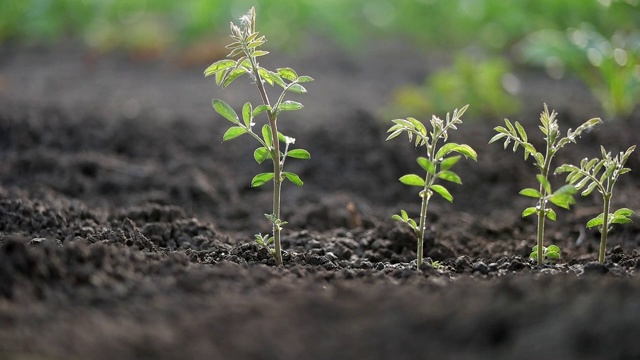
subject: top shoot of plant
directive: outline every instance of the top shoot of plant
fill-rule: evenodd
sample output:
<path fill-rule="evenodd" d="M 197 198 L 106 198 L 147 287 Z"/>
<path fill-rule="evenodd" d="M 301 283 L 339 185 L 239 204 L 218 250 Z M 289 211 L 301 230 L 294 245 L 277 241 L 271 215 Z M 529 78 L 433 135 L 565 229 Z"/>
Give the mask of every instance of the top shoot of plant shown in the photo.
<path fill-rule="evenodd" d="M 498 132 L 489 142 L 490 143 L 503 139 L 505 149 L 513 142 L 513 152 L 517 150 L 519 146 L 523 146 L 525 162 L 531 155 L 539 172 L 536 176 L 540 189 L 527 188 L 520 191 L 521 195 L 538 199 L 536 206 L 526 208 L 522 214 L 522 218 L 536 213 L 538 218 L 537 229 L 537 243 L 530 257 L 537 259 L 538 264 L 542 264 L 545 257 L 552 259 L 560 256 L 555 247 L 552 252 L 543 246 L 545 217 L 555 222 L 556 218 L 556 212 L 549 206 L 548 202 L 565 209 L 569 209 L 570 205 L 576 202 L 573 197 L 577 190 L 571 185 L 564 185 L 554 192 L 549 181 L 549 174 L 552 159 L 560 149 L 569 143 L 575 143 L 577 138 L 584 132 L 602 121 L 598 118 L 590 119 L 581 125 L 573 132 L 570 128 L 565 137 L 561 137 L 555 111 L 549 112 L 546 103 L 540 117 L 541 124 L 539 128 L 543 134 L 546 145 L 544 153 L 537 151 L 533 144 L 529 143 L 527 134 L 519 122 L 515 121 L 515 126 L 508 119 L 504 120 L 506 127 L 499 126 L 494 129 Z"/>
<path fill-rule="evenodd" d="M 283 111 L 291 111 L 303 108 L 301 103 L 284 99 L 288 93 L 304 93 L 308 91 L 300 84 L 314 80 L 308 76 L 299 76 L 292 68 L 279 68 L 274 71 L 267 70 L 259 65 L 258 58 L 269 53 L 260 48 L 267 40 L 255 30 L 256 18 L 255 8 L 252 7 L 248 13 L 240 18 L 240 26 L 231 23 L 231 37 L 233 42 L 226 47 L 232 50 L 227 58 L 213 63 L 204 72 L 205 77 L 215 76 L 216 84 L 225 88 L 242 75 L 247 74 L 257 88 L 263 103 L 255 107 L 247 101 L 242 108 L 242 122 L 232 107 L 222 100 L 213 99 L 214 110 L 233 124 L 223 135 L 223 141 L 230 140 L 247 133 L 261 145 L 254 152 L 254 158 L 259 164 L 270 158 L 273 164 L 273 171 L 256 175 L 251 182 L 252 187 L 258 187 L 269 181 L 274 181 L 273 212 L 265 215 L 272 224 L 273 236 L 257 234 L 256 241 L 261 245 L 269 247 L 272 242 L 275 248 L 270 249 L 278 266 L 282 264 L 280 233 L 286 222 L 281 220 L 280 215 L 281 183 L 286 179 L 300 187 L 304 184 L 297 174 L 283 171 L 286 158 L 309 159 L 310 153 L 303 149 L 289 149 L 296 139 L 284 135 L 278 131 L 277 122 L 278 115 Z M 274 104 L 270 101 L 264 84 L 279 86 L 282 90 Z M 262 126 L 259 133 L 255 132 L 255 118 L 264 113 L 268 122 Z M 284 148 L 281 147 L 280 142 L 284 143 Z"/>
<path fill-rule="evenodd" d="M 459 110 L 455 109 L 451 118 L 448 112 L 444 121 L 436 116 L 432 116 L 431 123 L 432 129 L 429 133 L 423 123 L 412 117 L 392 120 L 394 124 L 387 132 L 391 133 L 386 140 L 393 139 L 405 131 L 411 143 L 415 135 L 415 147 L 424 146 L 426 157 L 417 157 L 417 162 L 426 173 L 425 177 L 414 174 L 403 175 L 399 180 L 405 185 L 421 187 L 420 195 L 422 202 L 419 223 L 409 217 L 406 211 L 402 210 L 400 215 L 393 215 L 393 219 L 406 223 L 415 233 L 418 241 L 417 254 L 417 269 L 421 267 L 423 258 L 424 236 L 428 203 L 432 195 L 436 193 L 452 203 L 453 197 L 445 187 L 434 183 L 439 179 L 461 184 L 460 176 L 449 170 L 461 159 L 460 155 L 452 155 L 452 153 L 460 154 L 477 161 L 477 153 L 467 144 L 447 143 L 449 129 L 457 129 L 456 125 L 462 123 L 461 117 L 467 109 L 468 104 Z M 443 146 L 438 145 L 439 140 L 443 140 Z"/>
<path fill-rule="evenodd" d="M 586 196 L 592 193 L 596 188 L 603 198 L 603 212 L 596 217 L 587 222 L 587 228 L 599 227 L 601 234 L 601 240 L 598 259 L 600 263 L 604 262 L 606 248 L 607 236 L 611 224 L 623 224 L 631 222 L 631 216 L 635 213 L 627 208 L 623 208 L 611 213 L 610 206 L 613 188 L 619 177 L 621 175 L 631 171 L 631 169 L 624 167 L 628 159 L 637 146 L 632 146 L 625 151 L 613 157 L 610 152 L 606 152 L 605 148 L 601 147 L 602 158 L 584 159 L 580 162 L 580 167 L 568 164 L 563 165 L 557 168 L 555 173 L 569 173 L 566 180 L 570 184 L 574 185 L 578 191 L 586 186 L 586 188 L 580 195 Z"/>

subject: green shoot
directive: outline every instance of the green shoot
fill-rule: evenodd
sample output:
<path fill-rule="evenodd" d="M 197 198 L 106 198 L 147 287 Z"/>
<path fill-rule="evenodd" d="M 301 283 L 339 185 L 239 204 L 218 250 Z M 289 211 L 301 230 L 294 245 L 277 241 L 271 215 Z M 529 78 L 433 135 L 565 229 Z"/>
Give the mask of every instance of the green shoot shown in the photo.
<path fill-rule="evenodd" d="M 452 203 L 453 197 L 445 187 L 434 183 L 439 179 L 461 184 L 461 180 L 459 176 L 450 170 L 460 159 L 462 155 L 477 162 L 477 153 L 467 144 L 447 143 L 449 129 L 457 129 L 456 125 L 463 123 L 461 117 L 467 109 L 468 104 L 459 110 L 454 110 L 452 117 L 448 112 L 444 121 L 436 116 L 432 116 L 431 123 L 432 130 L 429 132 L 423 123 L 414 118 L 398 119 L 392 120 L 394 124 L 387 132 L 391 133 L 386 140 L 392 139 L 406 131 L 410 143 L 415 135 L 415 147 L 425 146 L 426 157 L 418 157 L 417 162 L 427 175 L 422 176 L 412 174 L 404 175 L 399 180 L 405 185 L 422 187 L 419 195 L 422 201 L 419 223 L 409 217 L 406 211 L 402 210 L 400 215 L 393 215 L 393 219 L 407 224 L 414 232 L 418 240 L 417 253 L 417 268 L 421 268 L 424 251 L 424 235 L 426 227 L 426 219 L 428 203 L 434 192 Z M 443 146 L 438 145 L 439 140 L 443 140 Z M 461 155 L 453 155 L 454 152 Z"/>
<path fill-rule="evenodd" d="M 611 224 L 623 224 L 631 222 L 631 216 L 635 213 L 631 210 L 626 208 L 622 208 L 612 213 L 610 209 L 610 204 L 614 186 L 620 175 L 630 172 L 632 170 L 624 167 L 628 159 L 637 146 L 633 145 L 625 151 L 613 156 L 601 146 L 602 158 L 584 159 L 582 160 L 579 167 L 572 165 L 565 164 L 556 169 L 556 173 L 569 173 L 566 180 L 568 183 L 573 185 L 578 190 L 585 188 L 580 195 L 586 196 L 590 194 L 596 189 L 602 194 L 603 202 L 603 212 L 589 221 L 586 226 L 589 228 L 598 227 L 601 233 L 601 240 L 598 259 L 600 263 L 604 263 L 608 230 L 609 232 Z"/>
<path fill-rule="evenodd" d="M 543 247 L 542 257 L 545 259 L 553 261 L 559 260 L 561 251 L 559 247 L 555 245 L 551 245 L 548 247 Z M 538 259 L 539 254 L 538 251 L 538 247 L 536 244 L 532 249 L 532 251 L 529 257 L 529 258 L 534 260 Z"/>
<path fill-rule="evenodd" d="M 281 231 L 286 222 L 280 219 L 281 187 L 285 179 L 300 187 L 304 184 L 298 175 L 284 171 L 285 160 L 289 158 L 310 159 L 310 153 L 303 149 L 290 149 L 296 139 L 284 135 L 278 131 L 277 122 L 278 115 L 283 111 L 292 111 L 304 108 L 301 103 L 284 99 L 288 93 L 304 93 L 308 91 L 300 84 L 314 80 L 308 76 L 299 76 L 292 68 L 279 68 L 274 71 L 267 70 L 259 65 L 258 58 L 268 54 L 268 51 L 259 49 L 267 40 L 255 30 L 256 18 L 255 8 L 253 6 L 248 13 L 240 18 L 240 26 L 231 23 L 231 37 L 233 42 L 226 47 L 232 50 L 227 58 L 213 63 L 204 72 L 205 77 L 215 76 L 216 84 L 224 89 L 240 76 L 247 74 L 256 86 L 263 103 L 255 107 L 248 101 L 242 107 L 242 121 L 230 105 L 222 100 L 214 99 L 213 104 L 215 111 L 233 124 L 223 135 L 223 141 L 231 140 L 247 133 L 261 145 L 254 152 L 254 159 L 259 164 L 270 158 L 274 171 L 257 174 L 251 182 L 251 187 L 258 187 L 270 181 L 274 184 L 272 213 L 265 215 L 272 224 L 273 233 L 271 237 L 260 234 L 256 234 L 256 243 L 268 248 L 273 255 L 277 265 L 282 265 L 282 256 L 280 238 Z M 276 102 L 271 102 L 265 88 L 265 84 L 282 88 Z M 255 118 L 265 113 L 268 121 L 256 132 Z M 269 248 L 272 243 L 274 248 Z M 284 143 L 284 149 L 280 144 Z"/>
<path fill-rule="evenodd" d="M 500 126 L 494 128 L 498 133 L 490 139 L 489 143 L 504 139 L 505 150 L 512 141 L 514 153 L 521 146 L 523 147 L 525 161 L 531 156 L 539 172 L 536 177 L 540 189 L 527 188 L 520 191 L 521 195 L 538 199 L 536 206 L 527 208 L 522 212 L 522 217 L 537 214 L 537 249 L 544 249 L 544 228 L 545 218 L 556 221 L 556 213 L 550 206 L 549 202 L 561 208 L 567 209 L 576 202 L 573 197 L 577 190 L 571 185 L 562 186 L 554 192 L 549 181 L 549 174 L 552 159 L 560 149 L 569 143 L 575 143 L 577 138 L 584 132 L 602 121 L 598 118 L 590 119 L 581 125 L 573 132 L 570 128 L 565 137 L 561 137 L 555 111 L 549 112 L 546 103 L 540 117 L 541 124 L 539 128 L 543 134 L 546 145 L 544 154 L 538 151 L 528 140 L 527 134 L 519 122 L 511 123 L 508 119 L 504 120 L 506 127 Z M 544 260 L 544 252 L 537 251 L 537 264 L 542 264 Z"/>

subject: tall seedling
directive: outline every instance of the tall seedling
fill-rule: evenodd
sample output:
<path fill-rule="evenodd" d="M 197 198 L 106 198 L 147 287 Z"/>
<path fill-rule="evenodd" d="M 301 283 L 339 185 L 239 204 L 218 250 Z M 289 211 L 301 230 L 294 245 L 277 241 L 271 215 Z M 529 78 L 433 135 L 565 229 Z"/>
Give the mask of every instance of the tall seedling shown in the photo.
<path fill-rule="evenodd" d="M 550 251 L 543 246 L 545 218 L 556 221 L 556 214 L 548 202 L 567 210 L 575 201 L 573 197 L 577 190 L 571 185 L 564 185 L 554 192 L 549 181 L 549 175 L 552 159 L 560 149 L 569 143 L 575 143 L 577 138 L 584 132 L 602 121 L 598 118 L 590 119 L 581 125 L 573 132 L 570 128 L 565 137 L 561 137 L 555 111 L 549 112 L 546 103 L 540 117 L 541 124 L 539 128 L 544 135 L 545 147 L 544 153 L 537 151 L 533 144 L 529 143 L 527 134 L 519 122 L 511 123 L 508 119 L 504 120 L 506 127 L 499 126 L 494 129 L 498 132 L 489 142 L 490 143 L 503 139 L 505 149 L 513 142 L 513 152 L 517 150 L 519 146 L 523 146 L 525 162 L 532 155 L 535 165 L 540 172 L 535 176 L 539 184 L 539 189 L 527 188 L 520 191 L 521 195 L 538 199 L 536 205 L 525 209 L 521 217 L 537 214 L 537 244 L 533 249 L 531 257 L 536 259 L 538 264 L 542 264 L 545 258 L 556 258 L 560 255 L 558 251 Z"/>
<path fill-rule="evenodd" d="M 300 187 L 304 184 L 298 175 L 284 171 L 285 160 L 289 158 L 310 159 L 310 153 L 303 149 L 289 149 L 296 139 L 284 135 L 278 131 L 277 122 L 278 115 L 283 111 L 291 111 L 303 108 L 301 103 L 284 99 L 288 93 L 304 93 L 308 91 L 300 84 L 314 80 L 308 76 L 299 76 L 292 68 L 279 68 L 274 71 L 267 70 L 259 65 L 258 58 L 269 53 L 260 48 L 267 40 L 255 30 L 256 18 L 255 8 L 252 7 L 248 13 L 240 18 L 240 26 L 231 23 L 231 38 L 233 42 L 226 47 L 232 50 L 227 58 L 213 63 L 204 72 L 205 77 L 215 76 L 216 84 L 224 88 L 246 73 L 256 86 L 263 103 L 255 107 L 247 101 L 242 108 L 242 121 L 230 105 L 222 100 L 213 99 L 214 110 L 233 124 L 223 135 L 223 141 L 231 140 L 247 133 L 261 145 L 254 152 L 254 158 L 259 164 L 270 158 L 274 171 L 257 174 L 251 182 L 252 187 L 258 187 L 272 180 L 274 186 L 273 195 L 273 213 L 265 215 L 272 224 L 272 236 L 259 234 L 254 235 L 258 244 L 269 248 L 277 265 L 282 265 L 282 257 L 280 237 L 281 230 L 286 223 L 280 218 L 281 186 L 285 179 Z M 265 85 L 280 87 L 282 90 L 274 103 L 269 100 Z M 255 118 L 262 114 L 266 114 L 267 122 L 260 128 L 259 133 L 255 132 Z"/>
<path fill-rule="evenodd" d="M 426 227 L 426 219 L 429 200 L 435 192 L 448 201 L 453 202 L 453 197 L 445 187 L 434 183 L 439 179 L 461 184 L 461 180 L 459 176 L 450 170 L 461 158 L 460 154 L 477 161 L 477 153 L 467 144 L 447 143 L 449 129 L 456 129 L 456 125 L 462 123 L 461 117 L 467 109 L 468 104 L 459 110 L 455 109 L 451 118 L 447 112 L 445 121 L 433 115 L 431 122 L 431 131 L 427 130 L 423 123 L 412 117 L 392 120 L 394 124 L 387 132 L 391 133 L 386 140 L 392 139 L 406 131 L 410 143 L 415 135 L 415 147 L 424 147 L 425 155 L 417 158 L 417 162 L 426 173 L 423 177 L 415 174 L 404 175 L 399 180 L 405 185 L 421 187 L 419 195 L 422 200 L 419 223 L 409 217 L 406 211 L 402 210 L 400 215 L 393 215 L 393 219 L 406 223 L 414 232 L 417 238 L 417 266 L 419 270 L 422 264 L 424 249 L 424 235 Z M 441 140 L 443 141 L 442 147 L 437 143 Z"/>
<path fill-rule="evenodd" d="M 581 162 L 579 167 L 567 164 L 561 166 L 556 169 L 556 173 L 569 173 L 566 179 L 568 183 L 574 185 L 579 191 L 586 186 L 586 189 L 582 191 L 581 195 L 586 196 L 590 194 L 596 189 L 602 195 L 603 201 L 603 212 L 586 223 L 588 228 L 599 227 L 601 234 L 601 239 L 598 259 L 600 263 L 604 263 L 606 248 L 607 237 L 611 224 L 623 224 L 631 222 L 631 216 L 635 213 L 627 208 L 622 208 L 611 213 L 610 205 L 614 186 L 620 175 L 624 174 L 632 170 L 624 167 L 628 159 L 637 146 L 632 146 L 625 151 L 613 156 L 602 147 L 601 150 L 602 158 L 584 159 Z"/>

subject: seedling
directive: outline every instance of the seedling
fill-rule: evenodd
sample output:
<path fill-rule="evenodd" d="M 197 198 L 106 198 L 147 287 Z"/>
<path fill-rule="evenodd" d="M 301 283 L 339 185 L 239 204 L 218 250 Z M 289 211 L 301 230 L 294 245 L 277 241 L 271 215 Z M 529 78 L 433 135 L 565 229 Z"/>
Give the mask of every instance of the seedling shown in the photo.
<path fill-rule="evenodd" d="M 288 93 L 304 93 L 308 91 L 300 84 L 314 80 L 308 76 L 299 76 L 292 68 L 279 68 L 274 71 L 267 70 L 259 65 L 258 58 L 267 55 L 268 51 L 259 49 L 267 40 L 255 30 L 256 18 L 255 8 L 253 6 L 248 13 L 240 18 L 240 26 L 231 23 L 231 37 L 233 42 L 226 47 L 232 50 L 228 58 L 213 63 L 204 72 L 205 77 L 215 75 L 216 84 L 224 89 L 240 76 L 247 74 L 256 86 L 263 103 L 255 107 L 248 101 L 242 107 L 242 122 L 232 107 L 222 100 L 214 99 L 213 106 L 216 112 L 234 124 L 223 134 L 223 141 L 231 140 L 247 133 L 261 145 L 254 152 L 254 159 L 259 164 L 270 158 L 273 165 L 273 172 L 259 173 L 252 179 L 251 186 L 258 187 L 270 181 L 274 184 L 272 214 L 264 214 L 272 224 L 272 236 L 257 234 L 255 238 L 257 243 L 269 248 L 278 266 L 282 264 L 280 234 L 283 227 L 287 222 L 280 219 L 281 187 L 285 179 L 298 186 L 302 186 L 303 182 L 297 174 L 284 171 L 285 160 L 289 158 L 310 159 L 310 153 L 303 149 L 290 149 L 296 139 L 284 135 L 278 131 L 277 122 L 278 115 L 283 111 L 301 110 L 304 106 L 298 102 L 284 99 Z M 270 101 L 264 85 L 278 86 L 283 89 L 274 104 Z M 265 113 L 268 121 L 261 127 L 260 134 L 254 131 L 256 125 L 255 118 Z M 284 149 L 280 146 L 281 141 L 284 145 Z"/>
<path fill-rule="evenodd" d="M 611 224 L 623 224 L 631 222 L 631 216 L 635 213 L 627 208 L 620 208 L 611 214 L 610 205 L 613 189 L 620 175 L 630 172 L 632 169 L 624 167 L 628 159 L 637 146 L 633 145 L 625 151 L 613 156 L 601 146 L 601 158 L 586 159 L 581 160 L 580 167 L 568 164 L 563 165 L 556 169 L 556 173 L 569 173 L 566 180 L 570 184 L 574 185 L 579 190 L 585 188 L 580 195 L 586 196 L 590 194 L 596 189 L 602 194 L 603 202 L 603 212 L 587 222 L 587 228 L 599 227 L 601 234 L 601 239 L 598 259 L 600 263 L 604 263 L 608 230 L 609 232 Z"/>
<path fill-rule="evenodd" d="M 525 162 L 531 155 L 539 172 L 536 176 L 540 189 L 526 188 L 520 191 L 521 195 L 538 199 L 536 206 L 526 208 L 522 214 L 523 218 L 537 213 L 537 244 L 536 251 L 538 264 L 542 264 L 545 257 L 544 251 L 537 251 L 537 249 L 544 249 L 544 228 L 545 218 L 556 221 L 556 213 L 550 206 L 549 202 L 561 208 L 568 209 L 575 201 L 573 197 L 577 190 L 571 185 L 564 185 L 554 192 L 549 181 L 549 174 L 552 159 L 560 149 L 569 143 L 575 143 L 577 138 L 584 132 L 602 121 L 598 118 L 590 119 L 581 125 L 574 131 L 569 129 L 566 137 L 561 137 L 555 111 L 549 112 L 546 103 L 540 117 L 541 126 L 539 128 L 543 134 L 546 145 L 545 153 L 539 152 L 528 140 L 527 134 L 519 122 L 511 123 L 508 119 L 504 120 L 506 127 L 499 126 L 494 129 L 499 133 L 491 138 L 490 143 L 503 139 L 505 150 L 512 141 L 514 153 L 521 146 L 523 147 Z"/>
<path fill-rule="evenodd" d="M 417 238 L 417 268 L 421 268 L 423 257 L 424 234 L 426 227 L 426 219 L 428 203 L 432 195 L 436 193 L 452 203 L 453 197 L 445 187 L 434 183 L 439 179 L 461 184 L 461 180 L 459 176 L 450 170 L 460 159 L 462 155 L 477 162 L 477 153 L 467 144 L 447 143 L 449 129 L 457 129 L 456 125 L 462 123 L 461 117 L 467 109 L 468 104 L 459 110 L 454 110 L 452 117 L 447 113 L 445 121 L 433 115 L 430 122 L 433 129 L 429 132 L 422 122 L 412 117 L 392 120 L 394 124 L 387 132 L 391 133 L 386 140 L 392 139 L 406 131 L 410 143 L 415 135 L 415 147 L 425 146 L 426 157 L 418 157 L 417 162 L 426 173 L 425 177 L 414 174 L 403 175 L 399 180 L 405 185 L 422 187 L 419 195 L 422 200 L 419 223 L 409 217 L 406 211 L 402 210 L 400 215 L 393 215 L 393 219 L 407 224 L 414 232 Z M 440 140 L 445 143 L 441 146 L 437 145 Z M 454 153 L 461 154 L 449 156 Z"/>
<path fill-rule="evenodd" d="M 560 255 L 561 251 L 559 247 L 555 245 L 551 245 L 548 247 L 544 247 L 543 250 L 542 254 L 543 258 L 548 260 L 555 261 L 560 259 Z M 529 257 L 531 259 L 532 259 L 536 260 L 538 256 L 538 247 L 537 245 L 532 248 L 532 251 Z"/>

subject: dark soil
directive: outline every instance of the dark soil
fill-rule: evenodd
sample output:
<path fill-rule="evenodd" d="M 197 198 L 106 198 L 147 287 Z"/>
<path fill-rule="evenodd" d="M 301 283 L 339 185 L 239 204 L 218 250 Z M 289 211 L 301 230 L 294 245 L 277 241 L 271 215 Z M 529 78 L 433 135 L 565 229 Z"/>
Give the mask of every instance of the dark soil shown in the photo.
<path fill-rule="evenodd" d="M 605 264 L 596 263 L 599 233 L 585 230 L 586 221 L 601 211 L 598 197 L 581 198 L 571 211 L 558 211 L 558 221 L 547 223 L 546 242 L 563 248 L 561 262 L 537 266 L 526 258 L 535 241 L 535 222 L 519 215 L 531 202 L 517 195 L 520 188 L 533 186 L 535 169 L 518 155 L 486 143 L 502 119 L 469 118 L 450 139 L 472 145 L 479 154 L 478 163 L 462 162 L 456 167 L 465 185 L 449 187 L 455 200 L 452 205 L 439 198 L 431 202 L 425 265 L 415 270 L 415 241 L 410 231 L 389 218 L 402 208 L 415 215 L 419 210 L 418 194 L 396 181 L 404 173 L 418 171 L 412 146 L 402 140 L 384 141 L 389 121 L 375 111 L 397 85 L 422 82 L 426 74 L 445 64 L 446 56 L 423 54 L 402 43 L 390 43 L 348 55 L 318 40 L 294 57 L 274 57 L 263 62 L 268 67 L 290 66 L 317 79 L 308 86 L 310 94 L 299 98 L 307 108 L 281 118 L 281 127 L 312 153 L 312 160 L 287 164 L 305 180 L 304 188 L 284 187 L 283 218 L 290 222 L 283 235 L 285 265 L 277 268 L 266 250 L 252 243 L 253 233 L 270 231 L 263 214 L 271 210 L 271 189 L 249 187 L 251 176 L 268 168 L 252 161 L 253 144 L 242 139 L 222 144 L 221 137 L 229 123 L 214 114 L 209 102 L 216 96 L 238 106 L 257 97 L 253 88 L 241 81 L 222 92 L 200 74 L 211 58 L 194 67 L 178 53 L 154 62 L 136 62 L 121 54 L 98 56 L 72 44 L 43 48 L 4 45 L 0 50 L 0 359 L 525 359 L 640 359 L 640 221 L 612 229 Z M 517 119 L 534 135 L 544 100 L 557 111 L 565 130 L 601 113 L 597 104 L 576 79 L 556 81 L 533 69 L 519 69 L 524 107 Z M 627 120 L 606 123 L 562 150 L 555 165 L 598 155 L 600 144 L 616 152 L 638 143 L 639 111 Z M 640 210 L 640 152 L 635 152 L 627 165 L 634 170 L 617 184 L 613 206 Z"/>

